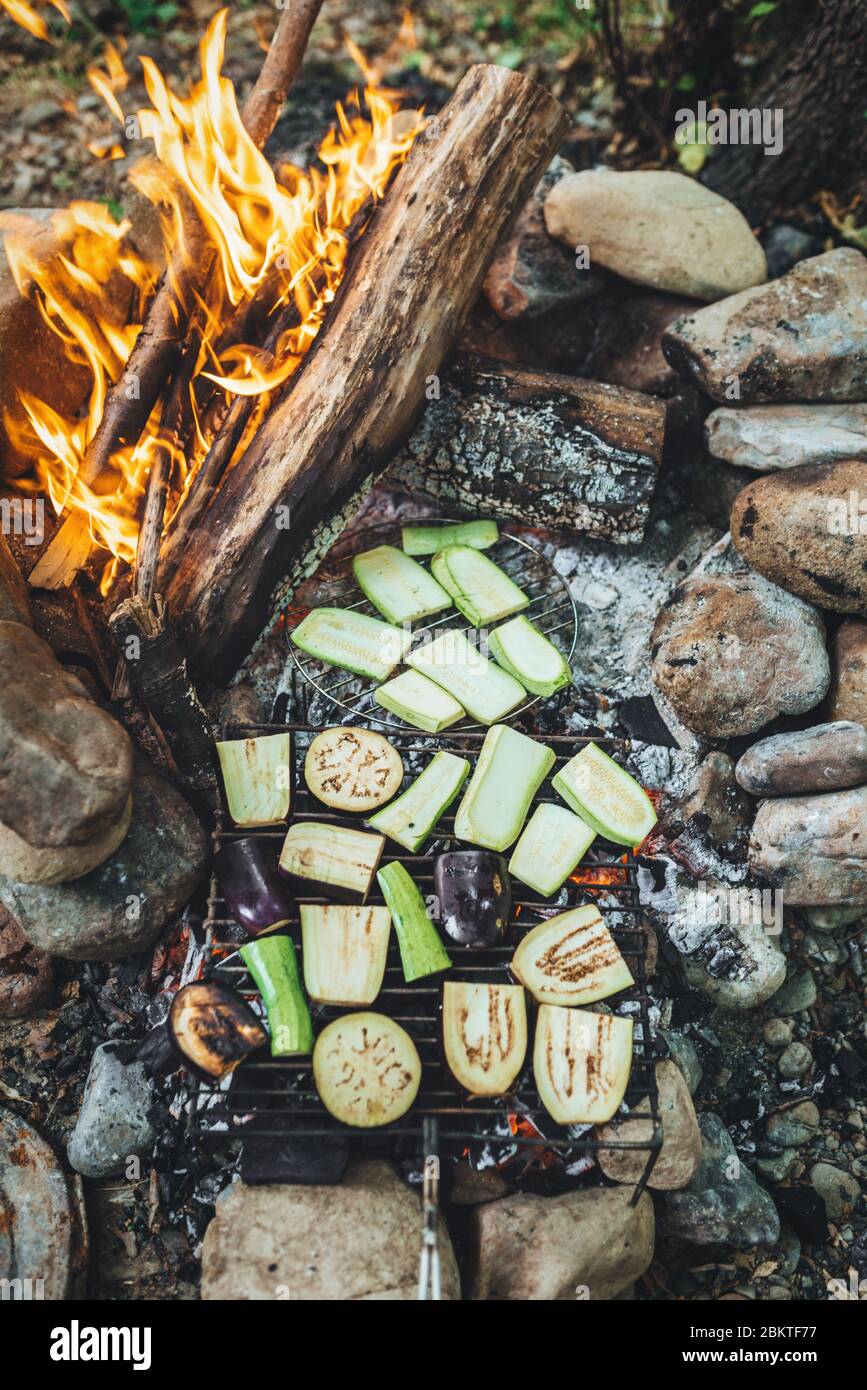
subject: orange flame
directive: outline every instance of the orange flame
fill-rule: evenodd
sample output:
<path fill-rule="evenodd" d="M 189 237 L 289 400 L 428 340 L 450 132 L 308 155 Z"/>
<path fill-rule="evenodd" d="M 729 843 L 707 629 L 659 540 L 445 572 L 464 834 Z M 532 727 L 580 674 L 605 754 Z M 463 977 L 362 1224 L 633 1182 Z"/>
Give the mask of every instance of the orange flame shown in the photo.
<path fill-rule="evenodd" d="M 211 22 L 200 44 L 201 74 L 185 98 L 171 89 L 150 57 L 141 58 L 150 106 L 135 113 L 136 131 L 153 142 L 157 158 L 131 173 L 132 182 L 160 209 L 166 258 L 189 243 L 186 207 L 192 207 L 216 253 L 217 263 L 200 305 L 204 324 L 191 390 L 221 391 L 260 398 L 249 429 L 254 429 L 270 393 L 292 375 L 317 334 L 345 269 L 349 225 L 370 199 L 379 200 L 423 125 L 421 113 L 400 111 L 399 95 L 370 83 L 364 90 L 364 107 L 355 93 L 337 107 L 337 122 L 318 148 L 324 171 L 283 166 L 276 174 L 243 127 L 232 83 L 221 74 L 228 13 L 222 9 Z M 106 492 L 82 486 L 76 475 L 83 453 L 100 420 L 108 386 L 121 376 L 154 285 L 154 272 L 128 247 L 129 224 L 116 225 L 101 205 L 76 204 L 58 220 L 57 232 L 72 237 L 72 248 L 40 266 L 15 237 L 7 237 L 7 252 L 22 293 L 29 283 L 38 288 L 43 316 L 63 340 L 69 360 L 88 369 L 91 383 L 83 418 L 66 418 L 32 395 L 22 395 L 23 416 L 6 420 L 11 439 L 32 465 L 31 487 L 44 488 L 56 509 L 82 510 L 88 515 L 91 538 L 115 557 L 102 576 L 102 591 L 108 592 L 119 561 L 130 562 L 135 553 L 141 496 L 152 460 L 166 443 L 158 404 L 136 449 L 119 450 L 112 458 L 113 478 Z M 278 304 L 294 307 L 293 319 L 270 356 L 250 344 L 220 345 L 227 327 L 267 280 Z M 119 121 L 127 122 L 117 96 L 127 85 L 121 55 L 110 45 L 103 68 L 91 68 L 89 79 Z M 176 510 L 208 444 L 196 419 L 189 456 L 173 458 L 169 512 Z M 132 311 L 122 325 L 117 323 L 118 280 L 133 300 Z"/>
<path fill-rule="evenodd" d="M 24 0 L 0 0 L 0 5 L 13 21 L 36 37 L 45 41 L 50 41 L 50 37 L 44 17 L 33 5 Z M 71 15 L 67 0 L 49 0 L 50 4 L 61 14 L 67 24 L 71 23 Z"/>

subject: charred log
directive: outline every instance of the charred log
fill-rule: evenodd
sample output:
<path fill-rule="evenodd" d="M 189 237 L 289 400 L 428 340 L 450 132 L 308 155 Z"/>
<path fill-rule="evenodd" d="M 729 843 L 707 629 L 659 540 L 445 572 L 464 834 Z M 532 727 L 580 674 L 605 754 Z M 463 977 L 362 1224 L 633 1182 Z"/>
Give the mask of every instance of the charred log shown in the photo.
<path fill-rule="evenodd" d="M 523 368 L 460 353 L 444 378 L 439 399 L 432 402 L 389 473 L 413 492 L 424 493 L 467 511 L 543 527 L 572 529 L 622 544 L 642 541 L 661 460 L 666 406 L 657 399 L 626 389 Z"/>
<path fill-rule="evenodd" d="M 245 454 L 233 464 L 185 552 L 167 594 L 180 641 L 196 668 L 217 681 L 230 673 L 261 630 L 270 589 L 309 546 L 310 539 L 371 473 L 385 465 L 408 436 L 424 404 L 427 383 L 456 339 L 501 237 L 548 162 L 566 127 L 566 115 L 554 98 L 520 74 L 488 65 L 471 68 L 442 112 L 423 132 L 361 243 L 357 260 L 338 291 L 326 326 Z"/>

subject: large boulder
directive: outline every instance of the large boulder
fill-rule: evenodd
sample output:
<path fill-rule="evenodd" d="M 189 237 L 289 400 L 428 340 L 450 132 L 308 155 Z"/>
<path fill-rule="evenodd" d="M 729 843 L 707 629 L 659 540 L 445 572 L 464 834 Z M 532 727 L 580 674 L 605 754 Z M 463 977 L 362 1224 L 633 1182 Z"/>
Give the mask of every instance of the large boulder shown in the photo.
<path fill-rule="evenodd" d="M 859 516 L 857 499 L 867 499 L 867 461 L 849 460 L 821 465 L 806 465 L 757 479 L 748 484 L 735 500 L 731 516 L 731 536 L 736 547 L 752 567 L 792 593 L 828 609 L 849 613 L 867 613 L 867 575 L 863 535 L 867 533 L 867 515 Z"/>
<path fill-rule="evenodd" d="M 750 838 L 749 861 L 752 872 L 783 892 L 784 900 L 790 905 L 826 906 L 867 904 L 867 785 L 861 787 L 818 795 L 767 800 L 760 803 Z"/>
<path fill-rule="evenodd" d="M 663 349 L 669 361 L 685 376 L 692 377 L 713 400 L 723 405 L 739 400 L 742 404 L 767 402 L 864 401 L 867 396 L 867 258 L 852 248 L 840 248 L 802 262 L 786 275 L 766 285 L 745 290 L 674 323 L 663 338 Z"/>
<path fill-rule="evenodd" d="M 250 1187 L 238 1181 L 222 1192 L 203 1244 L 201 1298 L 208 1301 L 414 1301 L 417 1295 L 422 1223 L 419 1197 L 381 1159 L 353 1163 L 339 1186 L 267 1185 Z M 440 1220 L 439 1239 L 444 1300 L 460 1299 L 459 1273 L 445 1223 Z"/>
<path fill-rule="evenodd" d="M 45 642 L 21 623 L 0 622 L 0 668 L 4 672 L 0 690 L 0 822 L 37 848 L 83 845 L 113 828 L 125 813 L 132 779 L 132 743 L 122 726 L 92 700 L 77 678 L 62 668 Z"/>
<path fill-rule="evenodd" d="M 656 1064 L 655 1071 L 663 1142 L 648 1182 L 649 1187 L 659 1190 L 672 1190 L 686 1187 L 697 1170 L 701 1157 L 701 1137 L 694 1107 L 686 1080 L 674 1061 L 665 1060 Z M 649 1112 L 647 1099 L 637 1104 L 627 1117 L 616 1119 L 598 1129 L 596 1137 L 603 1143 L 613 1141 L 633 1143 L 647 1142 L 653 1135 L 653 1118 L 642 1118 L 642 1111 Z M 634 1185 L 640 1178 L 646 1165 L 648 1153 L 637 1149 L 603 1149 L 597 1151 L 597 1159 L 603 1172 L 615 1182 Z"/>
<path fill-rule="evenodd" d="M 550 190 L 545 205 L 545 219 L 549 233 L 570 247 L 588 246 L 592 264 L 602 266 L 636 283 L 698 299 L 716 300 L 766 281 L 767 269 L 764 252 L 743 216 L 733 204 L 684 175 L 668 171 L 615 172 L 608 170 L 591 170 L 565 176 Z"/>
<path fill-rule="evenodd" d="M 761 405 L 737 409 L 721 407 L 713 411 L 705 422 L 705 437 L 707 448 L 712 457 L 730 464 L 760 472 L 770 472 L 808 464 L 822 464 L 844 459 L 867 458 L 867 403 L 832 405 Z"/>
<path fill-rule="evenodd" d="M 827 717 L 832 720 L 851 720 L 867 726 L 867 622 L 851 618 L 842 622 L 833 637 L 832 654 L 832 673 L 826 708 Z"/>
<path fill-rule="evenodd" d="M 813 607 L 755 574 L 690 578 L 677 587 L 658 614 L 652 634 L 652 679 L 687 728 L 706 737 L 719 738 L 750 734 L 781 714 L 801 714 L 814 707 L 824 696 L 830 679 L 822 619 Z"/>
<path fill-rule="evenodd" d="M 521 1193 L 476 1208 L 472 1214 L 470 1263 L 472 1270 L 471 1300 L 478 1301 L 540 1301 L 611 1300 L 633 1283 L 649 1266 L 654 1252 L 654 1216 L 652 1200 L 645 1191 L 634 1208 L 630 1204 L 631 1192 L 625 1188 L 590 1188 L 548 1198 Z"/>
<path fill-rule="evenodd" d="M 751 1172 L 739 1158 L 732 1141 L 721 1119 L 716 1114 L 704 1114 L 699 1120 L 702 1137 L 702 1159 L 698 1170 L 688 1187 L 680 1191 L 667 1193 L 665 1197 L 665 1229 L 667 1234 L 697 1246 L 725 1245 L 740 1249 L 777 1243 L 780 1236 L 780 1221 L 773 1200 L 756 1182 Z"/>
<path fill-rule="evenodd" d="M 736 766 L 737 781 L 747 792 L 757 796 L 789 796 L 804 792 L 845 789 L 867 781 L 867 729 L 860 723 L 839 721 L 815 726 L 809 729 L 771 736 L 756 743 L 742 755 Z"/>
<path fill-rule="evenodd" d="M 78 960 L 115 960 L 150 946 L 174 914 L 185 906 L 203 878 L 208 855 L 208 840 L 197 818 L 185 799 L 143 757 L 136 761 L 130 830 L 122 844 L 103 864 L 73 882 L 55 885 L 26 883 L 0 876 L 0 901 L 14 915 L 29 940 L 51 954 Z"/>

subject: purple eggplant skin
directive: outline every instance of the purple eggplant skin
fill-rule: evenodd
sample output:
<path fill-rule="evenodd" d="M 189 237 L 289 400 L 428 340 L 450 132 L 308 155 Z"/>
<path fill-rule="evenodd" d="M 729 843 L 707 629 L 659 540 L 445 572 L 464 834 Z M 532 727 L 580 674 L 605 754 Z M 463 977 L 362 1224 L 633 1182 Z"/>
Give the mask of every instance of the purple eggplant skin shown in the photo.
<path fill-rule="evenodd" d="M 290 920 L 294 913 L 294 901 L 286 881 L 278 872 L 261 840 L 251 836 L 225 842 L 214 858 L 214 867 L 222 895 L 230 914 L 249 935 L 254 937 Z"/>
<path fill-rule="evenodd" d="M 439 905 L 440 920 L 447 935 L 460 945 L 475 948 L 484 948 L 499 944 L 509 927 L 512 907 L 512 892 L 506 859 L 494 852 L 469 850 L 446 853 L 438 857 L 435 864 L 434 887 Z"/>

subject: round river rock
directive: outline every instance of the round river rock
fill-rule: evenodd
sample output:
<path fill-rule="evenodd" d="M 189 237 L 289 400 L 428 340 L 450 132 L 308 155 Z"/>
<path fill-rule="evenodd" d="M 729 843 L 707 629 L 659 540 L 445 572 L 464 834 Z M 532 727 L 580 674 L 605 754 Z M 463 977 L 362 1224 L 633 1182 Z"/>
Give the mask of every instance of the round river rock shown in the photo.
<path fill-rule="evenodd" d="M 737 781 L 746 791 L 759 796 L 788 796 L 810 791 L 826 791 L 851 787 L 867 781 L 867 729 L 860 723 L 841 721 L 821 725 L 805 730 L 771 736 L 755 744 L 743 754 L 736 766 Z"/>
<path fill-rule="evenodd" d="M 657 615 L 652 638 L 652 679 L 690 730 L 713 739 L 753 733 L 780 714 L 802 714 L 819 703 L 827 690 L 830 675 L 823 620 L 814 608 L 755 574 L 690 578 L 677 588 Z"/>

